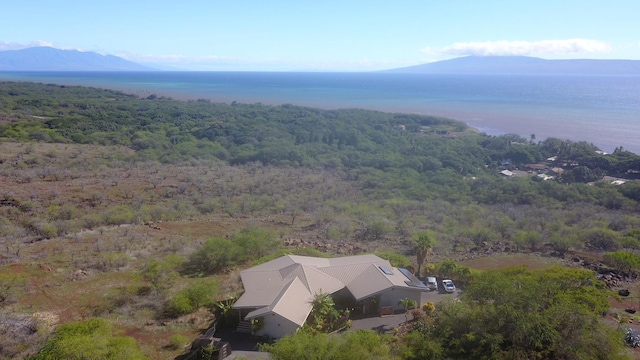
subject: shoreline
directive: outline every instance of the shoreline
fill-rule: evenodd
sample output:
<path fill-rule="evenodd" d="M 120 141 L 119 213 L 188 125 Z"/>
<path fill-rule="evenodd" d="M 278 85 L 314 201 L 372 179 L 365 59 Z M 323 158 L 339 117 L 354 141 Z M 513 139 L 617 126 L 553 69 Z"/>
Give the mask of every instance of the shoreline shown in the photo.
<path fill-rule="evenodd" d="M 18 81 L 48 83 L 72 86 L 85 86 L 115 90 L 143 98 L 153 95 L 184 101 L 204 99 L 214 102 L 230 104 L 235 101 L 248 104 L 261 103 L 274 106 L 288 104 L 329 110 L 355 108 L 394 113 L 414 114 L 442 117 L 459 121 L 480 132 L 492 136 L 513 133 L 526 138 L 534 133 L 539 142 L 549 138 L 593 143 L 602 150 L 609 153 L 621 146 L 634 153 L 640 153 L 640 125 L 636 123 L 636 105 L 600 111 L 572 107 L 542 106 L 535 102 L 528 104 L 498 102 L 491 100 L 444 97 L 440 99 L 424 98 L 412 92 L 405 94 L 416 97 L 405 98 L 403 92 L 396 93 L 394 89 L 381 93 L 376 89 L 353 89 L 336 85 L 334 94 L 332 83 L 323 82 L 316 88 L 311 80 L 323 78 L 302 79 L 288 87 L 287 83 L 233 83 L 227 78 L 200 79 L 196 82 L 180 78 L 146 77 L 143 73 L 130 78 L 126 75 L 112 77 L 108 74 L 68 74 L 18 74 L 0 73 L 0 81 Z"/>
<path fill-rule="evenodd" d="M 427 112 L 378 108 L 336 106 L 332 106 L 319 104 L 294 104 L 292 105 L 329 110 L 336 110 L 354 108 L 392 113 L 407 114 L 415 114 L 425 116 L 435 116 L 462 122 L 468 126 L 471 130 L 480 134 L 485 134 L 491 136 L 497 136 L 515 133 L 489 126 L 478 125 L 483 119 L 473 115 L 471 120 L 464 120 L 469 114 L 460 114 L 460 110 L 451 110 L 449 111 L 441 109 L 434 112 Z M 235 101 L 246 104 L 250 104 L 261 103 L 266 105 L 279 106 L 292 102 L 283 102 L 263 100 L 250 102 L 252 101 L 233 100 L 224 97 L 201 94 L 165 91 L 153 91 L 147 88 L 136 88 L 116 86 L 101 84 L 82 85 L 74 84 L 71 86 L 88 86 L 113 90 L 136 96 L 141 99 L 154 95 L 158 97 L 164 97 L 179 101 L 196 101 L 200 99 L 204 99 L 212 102 L 230 104 Z M 516 133 L 525 138 L 532 134 L 536 135 L 537 141 L 543 141 L 549 138 L 557 138 L 576 142 L 583 141 L 594 143 L 581 137 L 572 137 L 560 136 L 553 134 L 550 135 L 545 132 L 540 135 L 533 130 L 527 134 Z M 610 153 L 618 146 L 609 145 L 610 149 L 596 144 L 603 151 Z M 624 148 L 636 154 L 640 154 L 640 147 L 635 151 L 624 146 Z"/>

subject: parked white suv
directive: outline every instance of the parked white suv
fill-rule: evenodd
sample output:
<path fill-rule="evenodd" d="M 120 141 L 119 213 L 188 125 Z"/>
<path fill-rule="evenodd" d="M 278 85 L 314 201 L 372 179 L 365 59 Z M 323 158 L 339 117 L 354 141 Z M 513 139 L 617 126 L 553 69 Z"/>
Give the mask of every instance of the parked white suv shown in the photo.
<path fill-rule="evenodd" d="M 446 279 L 441 281 L 443 282 L 442 283 L 444 288 L 446 292 L 452 293 L 456 291 L 456 289 L 455 285 L 452 280 Z"/>
<path fill-rule="evenodd" d="M 437 290 L 438 287 L 436 278 L 434 277 L 427 277 L 426 280 L 426 285 L 429 290 Z"/>

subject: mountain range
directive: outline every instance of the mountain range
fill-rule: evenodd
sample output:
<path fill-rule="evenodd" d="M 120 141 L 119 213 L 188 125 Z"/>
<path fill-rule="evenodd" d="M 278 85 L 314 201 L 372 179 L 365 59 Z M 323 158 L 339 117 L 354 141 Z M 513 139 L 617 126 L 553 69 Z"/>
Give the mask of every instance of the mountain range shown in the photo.
<path fill-rule="evenodd" d="M 523 56 L 468 56 L 413 66 L 388 70 L 383 72 L 406 73 L 442 74 L 521 74 L 606 75 L 640 75 L 640 60 L 597 60 L 585 59 L 563 60 L 547 60 L 539 58 Z M 75 50 L 64 50 L 47 47 L 33 47 L 19 50 L 0 51 L 0 71 L 146 71 L 159 70 L 135 63 L 113 55 L 103 55 L 93 52 L 83 52 Z"/>
<path fill-rule="evenodd" d="M 640 60 L 603 60 L 583 59 L 561 60 L 547 60 L 539 58 L 523 56 L 468 56 L 414 66 L 387 70 L 387 72 L 438 74 L 539 74 L 572 75 L 640 75 Z"/>
<path fill-rule="evenodd" d="M 156 70 L 112 55 L 103 55 L 93 52 L 83 52 L 75 50 L 64 50 L 47 47 L 34 47 L 18 50 L 14 50 L 0 51 L 0 71 L 143 71 Z"/>

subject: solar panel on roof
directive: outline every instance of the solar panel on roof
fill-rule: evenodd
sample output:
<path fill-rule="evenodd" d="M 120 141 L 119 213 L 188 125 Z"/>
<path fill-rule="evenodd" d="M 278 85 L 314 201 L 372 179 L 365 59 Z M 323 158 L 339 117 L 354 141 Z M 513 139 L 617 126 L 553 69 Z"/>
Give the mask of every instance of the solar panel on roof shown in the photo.
<path fill-rule="evenodd" d="M 403 275 L 409 279 L 408 281 L 405 281 L 406 284 L 413 287 L 424 288 L 427 286 L 423 283 L 406 269 L 402 268 L 398 268 L 398 269 Z"/>
<path fill-rule="evenodd" d="M 384 274 L 389 275 L 393 275 L 393 273 L 390 269 L 385 266 L 382 265 L 378 267 L 380 268 L 380 269 Z"/>

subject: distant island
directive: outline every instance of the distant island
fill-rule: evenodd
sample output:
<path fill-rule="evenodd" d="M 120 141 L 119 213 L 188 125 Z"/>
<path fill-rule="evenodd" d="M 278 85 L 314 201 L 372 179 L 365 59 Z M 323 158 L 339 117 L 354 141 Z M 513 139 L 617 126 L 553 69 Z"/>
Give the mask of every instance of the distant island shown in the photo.
<path fill-rule="evenodd" d="M 602 60 L 584 59 L 562 60 L 547 60 L 539 58 L 523 56 L 469 56 L 408 67 L 386 70 L 386 72 L 403 73 L 448 74 L 539 74 L 562 75 L 640 75 L 640 60 Z"/>
<path fill-rule="evenodd" d="M 19 50 L 14 50 L 0 51 L 0 71 L 149 71 L 154 69 L 111 55 L 103 55 L 93 52 L 83 52 L 75 50 L 64 50 L 47 47 L 33 47 Z"/>
<path fill-rule="evenodd" d="M 468 56 L 407 67 L 384 70 L 380 72 L 397 73 L 447 74 L 538 74 L 561 75 L 640 75 L 640 60 L 595 60 L 591 59 L 549 60 L 539 58 L 523 56 Z M 154 71 L 160 71 L 165 70 L 145 66 L 113 55 L 103 55 L 93 52 L 83 52 L 75 50 L 64 50 L 47 47 L 34 47 L 18 50 L 0 51 L 0 71 Z"/>

